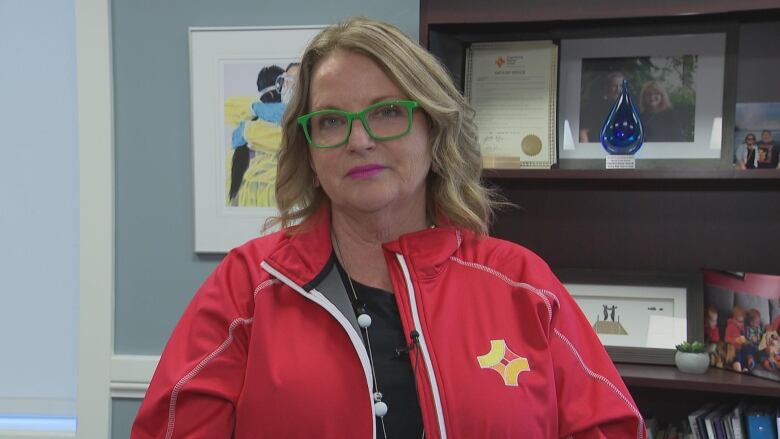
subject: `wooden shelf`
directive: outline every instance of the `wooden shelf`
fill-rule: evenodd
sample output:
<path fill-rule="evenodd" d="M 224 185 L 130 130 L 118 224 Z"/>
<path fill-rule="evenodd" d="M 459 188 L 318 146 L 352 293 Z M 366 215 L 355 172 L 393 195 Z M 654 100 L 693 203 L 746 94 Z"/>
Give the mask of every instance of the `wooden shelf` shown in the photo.
<path fill-rule="evenodd" d="M 775 397 L 780 398 L 780 382 L 755 377 L 721 369 L 710 368 L 707 373 L 699 375 L 682 373 L 672 366 L 664 366 L 629 364 L 615 364 L 618 370 L 627 386 L 631 386 L 705 392 Z"/>
<path fill-rule="evenodd" d="M 573 5 L 565 0 L 527 0 L 520 2 L 509 0 L 493 0 L 488 7 L 483 4 L 466 0 L 450 0 L 446 1 L 424 0 L 420 3 L 422 25 L 473 23 L 488 24 L 512 22 L 523 23 L 542 21 L 557 22 L 581 21 L 591 19 L 606 19 L 615 18 L 623 20 L 631 18 L 665 17 L 684 16 L 688 17 L 715 14 L 729 14 L 777 9 L 778 5 L 775 0 L 755 0 L 743 2 L 734 2 L 730 0 L 667 0 L 653 3 L 631 2 L 600 2 L 596 4 L 584 6 L 577 3 Z"/>
<path fill-rule="evenodd" d="M 696 20 L 705 21 L 732 19 L 736 17 L 747 17 L 754 20 L 776 17 L 780 10 L 776 0 L 753 0 L 738 2 L 730 0 L 666 0 L 646 3 L 634 2 L 604 1 L 587 5 L 566 0 L 492 0 L 487 7 L 483 3 L 466 0 L 421 0 L 420 5 L 420 39 L 423 46 L 428 46 L 431 30 L 447 29 L 460 31 L 493 32 L 510 32 L 520 24 L 526 31 L 538 23 L 545 27 L 555 26 L 576 27 L 585 22 L 602 22 L 641 23 L 653 19 L 661 19 L 667 22 Z"/>
<path fill-rule="evenodd" d="M 771 180 L 780 181 L 780 170 L 774 169 L 743 170 L 727 169 L 647 169 L 625 170 L 589 169 L 485 169 L 482 174 L 487 178 L 510 179 L 576 180 Z"/>

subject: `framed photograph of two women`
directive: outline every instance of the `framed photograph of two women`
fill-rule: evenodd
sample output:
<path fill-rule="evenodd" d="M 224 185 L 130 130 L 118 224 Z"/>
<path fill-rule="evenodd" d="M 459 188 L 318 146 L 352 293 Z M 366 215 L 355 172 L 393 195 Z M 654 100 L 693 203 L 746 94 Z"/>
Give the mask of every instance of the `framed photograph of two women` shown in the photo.
<path fill-rule="evenodd" d="M 195 223 L 195 252 L 223 253 L 262 233 L 266 219 L 276 214 L 275 192 L 276 156 L 281 139 L 281 118 L 296 81 L 299 60 L 306 46 L 323 26 L 292 26 L 252 28 L 189 28 Z"/>
<path fill-rule="evenodd" d="M 602 168 L 607 154 L 600 142 L 600 132 L 622 87 L 623 80 L 627 81 L 630 95 L 643 126 L 645 143 L 636 155 L 637 168 L 727 168 L 731 166 L 732 150 L 730 130 L 724 131 L 724 108 L 732 108 L 734 97 L 727 94 L 724 87 L 731 60 L 726 54 L 727 32 L 717 33 L 640 36 L 608 38 L 568 39 L 561 41 L 561 71 L 559 99 L 560 108 L 558 125 L 560 166 L 564 168 Z"/>

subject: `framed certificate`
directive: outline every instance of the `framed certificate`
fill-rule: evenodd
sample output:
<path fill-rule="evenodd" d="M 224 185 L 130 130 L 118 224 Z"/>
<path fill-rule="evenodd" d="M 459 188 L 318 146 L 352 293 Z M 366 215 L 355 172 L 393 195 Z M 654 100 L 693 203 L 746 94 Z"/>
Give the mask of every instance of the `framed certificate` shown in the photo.
<path fill-rule="evenodd" d="M 556 117 L 558 46 L 550 41 L 475 43 L 466 51 L 465 94 L 475 112 L 483 158 L 484 167 L 490 169 L 534 168 L 549 168 L 557 161 L 556 146 Z"/>

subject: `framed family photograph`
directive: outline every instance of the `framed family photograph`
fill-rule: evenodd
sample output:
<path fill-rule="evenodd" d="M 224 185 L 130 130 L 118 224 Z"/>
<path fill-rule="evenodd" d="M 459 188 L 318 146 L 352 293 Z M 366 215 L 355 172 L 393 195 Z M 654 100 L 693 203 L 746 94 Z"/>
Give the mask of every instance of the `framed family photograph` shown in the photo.
<path fill-rule="evenodd" d="M 600 132 L 625 81 L 643 126 L 645 142 L 637 154 L 637 167 L 721 166 L 732 155 L 724 150 L 723 140 L 724 79 L 726 71 L 726 33 L 668 35 L 588 39 L 569 39 L 561 41 L 561 76 L 559 130 L 561 167 L 603 167 L 607 154 L 600 142 Z"/>
<path fill-rule="evenodd" d="M 736 277 L 725 271 L 704 270 L 704 289 L 705 306 L 704 315 L 705 341 L 708 345 L 711 366 L 780 382 L 780 287 L 780 276 L 755 273 L 743 273 L 743 277 Z"/>
<path fill-rule="evenodd" d="M 764 102 L 760 103 L 736 103 L 735 130 L 735 153 L 733 158 L 735 168 L 740 170 L 761 169 L 780 169 L 780 102 Z"/>
<path fill-rule="evenodd" d="M 565 286 L 577 303 L 614 361 L 653 364 L 674 364 L 675 346 L 683 341 L 701 339 L 702 329 L 701 276 L 694 274 L 686 275 L 585 271 L 566 270 L 558 273 Z"/>
<path fill-rule="evenodd" d="M 281 119 L 295 85 L 301 55 L 307 44 L 323 26 L 296 26 L 290 27 L 236 28 L 190 28 L 189 33 L 195 216 L 195 252 L 221 253 L 265 232 L 265 220 L 277 213 L 275 198 L 276 156 L 281 139 Z"/>

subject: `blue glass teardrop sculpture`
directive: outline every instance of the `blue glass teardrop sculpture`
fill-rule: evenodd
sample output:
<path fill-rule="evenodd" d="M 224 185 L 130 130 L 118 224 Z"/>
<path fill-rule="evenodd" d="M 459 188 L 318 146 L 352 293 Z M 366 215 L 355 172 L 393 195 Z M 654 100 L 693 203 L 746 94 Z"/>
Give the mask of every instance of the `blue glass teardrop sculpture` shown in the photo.
<path fill-rule="evenodd" d="M 628 90 L 628 83 L 624 78 L 621 92 L 617 98 L 600 132 L 600 139 L 603 146 L 610 155 L 633 155 L 640 149 L 644 141 L 644 136 L 643 127 L 637 110 L 633 103 Z"/>

